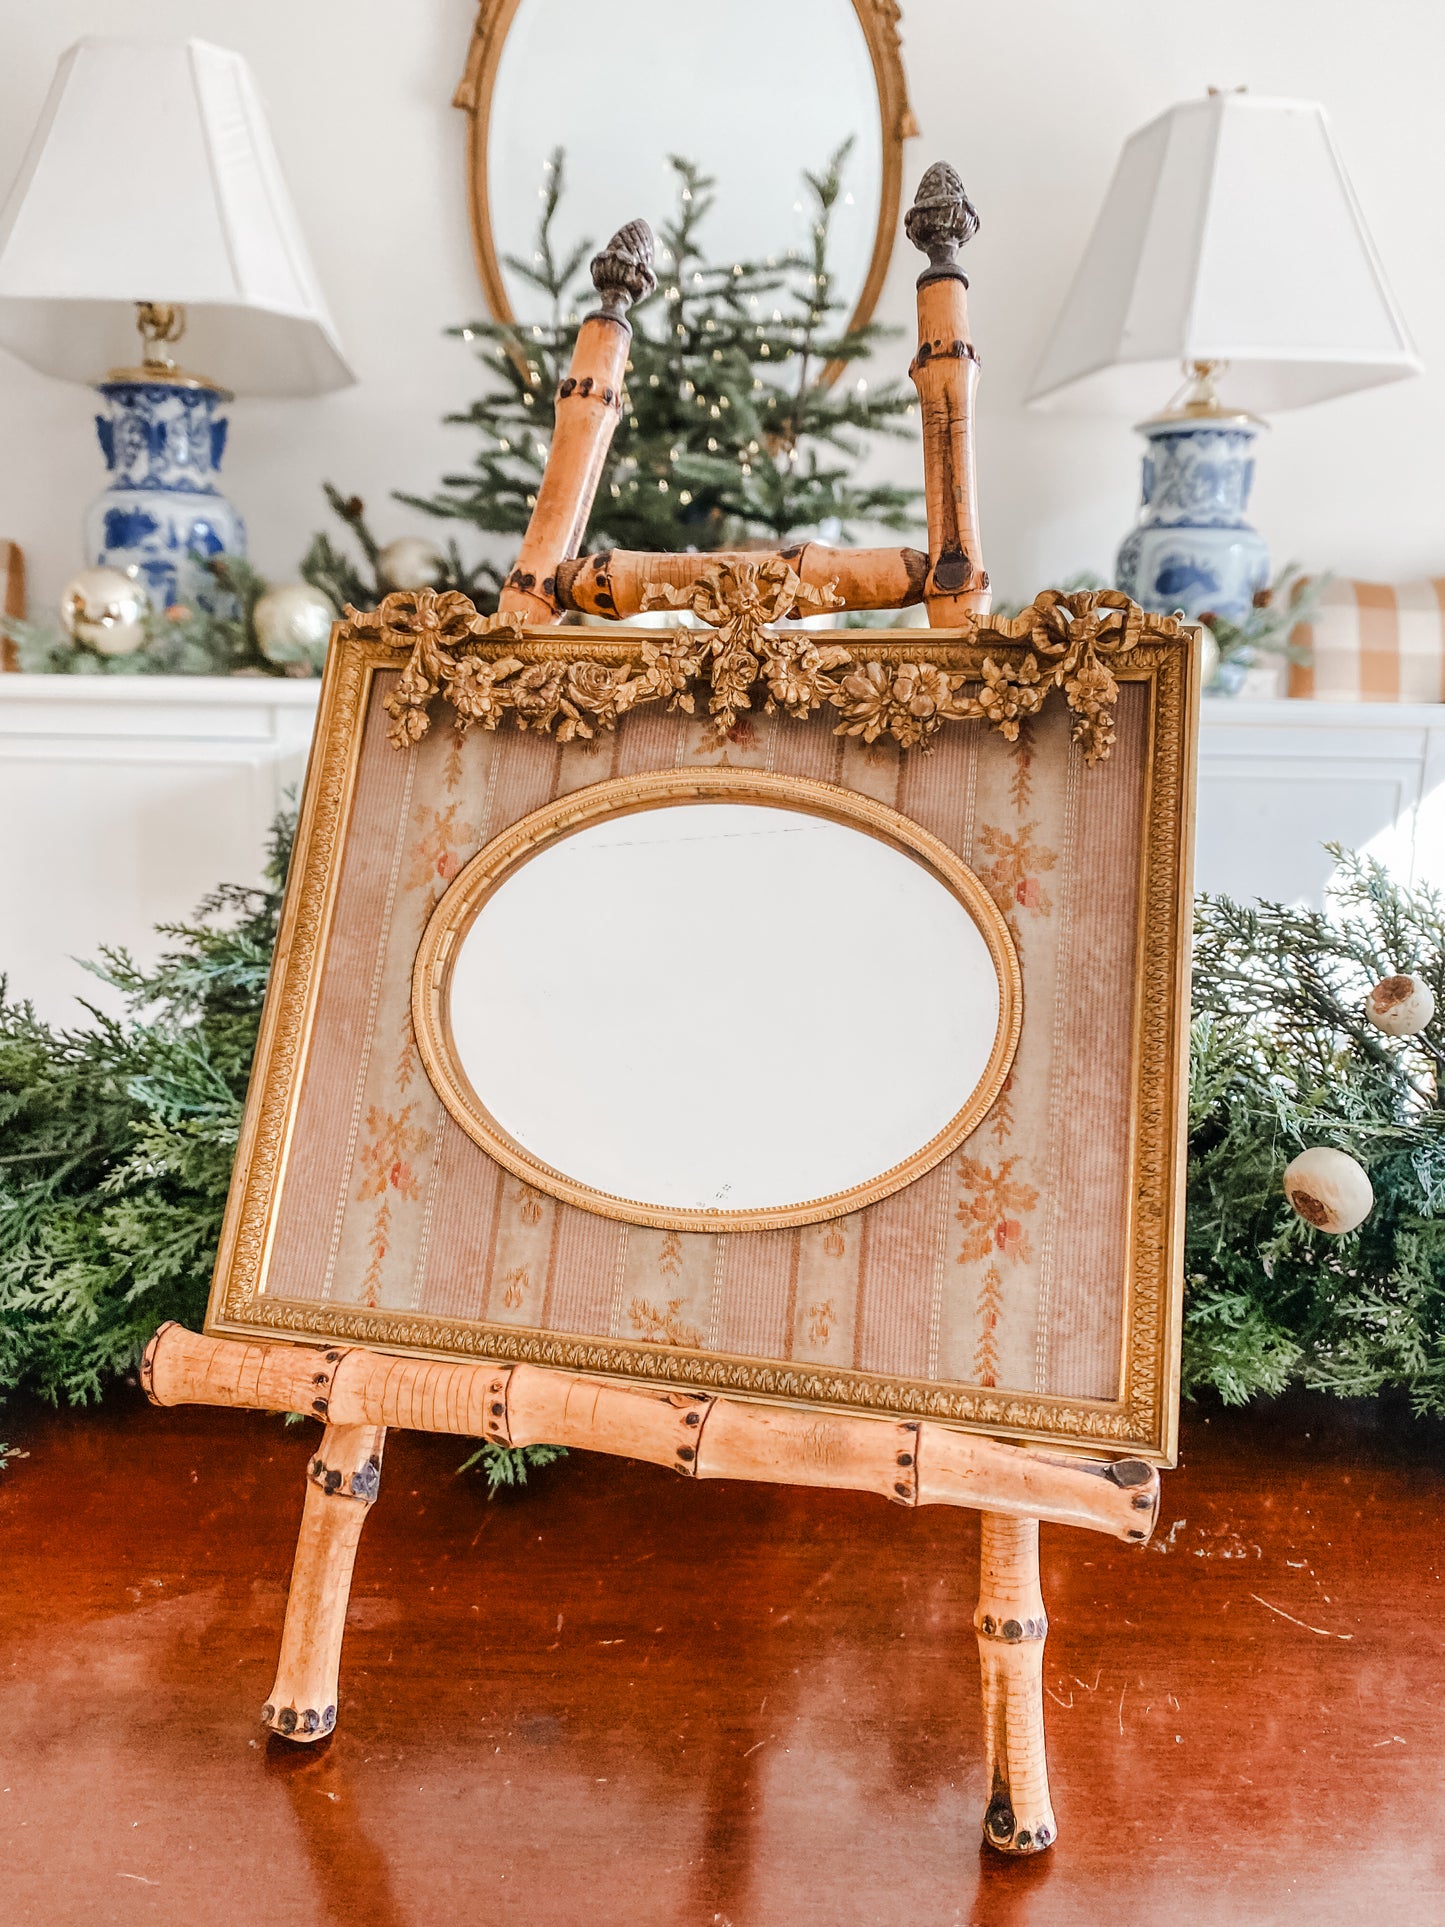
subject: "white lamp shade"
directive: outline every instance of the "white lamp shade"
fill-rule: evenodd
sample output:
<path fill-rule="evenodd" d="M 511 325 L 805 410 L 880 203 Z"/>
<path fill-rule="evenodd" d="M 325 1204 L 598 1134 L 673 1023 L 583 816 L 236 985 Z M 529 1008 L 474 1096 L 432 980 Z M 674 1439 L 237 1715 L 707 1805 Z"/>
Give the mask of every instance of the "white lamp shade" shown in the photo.
<path fill-rule="evenodd" d="M 1420 372 L 1420 365 L 1391 294 L 1319 103 L 1221 94 L 1175 106 L 1129 138 L 1064 308 L 1032 384 L 1030 403 L 1133 413 L 1157 411 L 1180 384 L 1181 364 L 1209 359 L 1230 364 L 1219 390 L 1226 406 L 1264 413 L 1297 407 Z"/>
<path fill-rule="evenodd" d="M 185 304 L 188 327 L 178 358 L 188 369 L 244 394 L 296 396 L 335 390 L 355 380 L 340 349 L 301 235 L 248 66 L 239 55 L 206 43 L 87 38 L 63 54 L 23 166 L 0 219 L 0 343 L 43 372 L 93 383 L 117 362 L 136 362 L 135 302 Z"/>

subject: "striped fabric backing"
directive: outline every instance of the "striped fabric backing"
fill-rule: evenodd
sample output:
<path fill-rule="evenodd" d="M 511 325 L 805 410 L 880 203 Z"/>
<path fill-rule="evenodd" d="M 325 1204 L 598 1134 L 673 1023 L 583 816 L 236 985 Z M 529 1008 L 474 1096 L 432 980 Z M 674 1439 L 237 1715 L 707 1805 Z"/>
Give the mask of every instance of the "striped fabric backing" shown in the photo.
<path fill-rule="evenodd" d="M 1141 684 L 1123 685 L 1113 757 L 1091 770 L 1068 739 L 1067 711 L 1051 705 L 1014 746 L 981 728 L 946 731 L 931 756 L 836 738 L 827 725 L 751 716 L 718 748 L 698 721 L 648 708 L 596 743 L 560 745 L 535 733 L 436 730 L 406 757 L 384 742 L 383 677 L 373 689 L 349 838 L 266 1289 L 283 1296 L 943 1382 L 1079 1397 L 1117 1397 L 1126 1292 L 1131 1005 L 1148 703 Z M 1024 976 L 1024 1033 L 1005 1093 L 957 1154 L 877 1205 L 832 1222 L 765 1234 L 687 1234 L 620 1223 L 559 1202 L 505 1173 L 444 1113 L 419 1061 L 408 1017 L 411 964 L 426 918 L 460 865 L 508 824 L 556 796 L 618 775 L 722 763 L 833 781 L 903 810 L 966 860 L 994 895 L 1014 933 Z M 744 1078 L 763 1092 L 790 1064 L 760 1043 L 723 1062 L 700 1056 L 699 1075 Z M 927 1012 L 911 1009 L 902 984 L 896 1009 L 879 1017 L 903 1050 L 926 1046 Z M 586 1025 L 586 985 L 562 1020 Z M 598 1076 L 626 1075 L 600 1050 Z"/>
<path fill-rule="evenodd" d="M 1394 585 L 1341 579 L 1326 586 L 1315 622 L 1295 627 L 1292 643 L 1311 651 L 1310 660 L 1289 665 L 1288 696 L 1326 701 L 1406 702 L 1432 703 L 1445 701 L 1445 578 Z"/>

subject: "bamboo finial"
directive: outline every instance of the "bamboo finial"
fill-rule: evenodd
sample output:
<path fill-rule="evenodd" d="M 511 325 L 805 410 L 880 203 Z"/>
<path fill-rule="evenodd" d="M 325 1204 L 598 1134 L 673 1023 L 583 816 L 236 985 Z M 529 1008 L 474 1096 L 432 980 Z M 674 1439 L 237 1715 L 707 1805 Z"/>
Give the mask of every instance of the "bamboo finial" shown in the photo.
<path fill-rule="evenodd" d="M 647 222 L 640 219 L 627 224 L 617 232 L 590 264 L 591 279 L 601 299 L 600 313 L 623 320 L 628 307 L 652 292 L 656 285 L 653 234 Z"/>
<path fill-rule="evenodd" d="M 945 162 L 931 164 L 922 177 L 912 205 L 905 217 L 905 232 L 915 247 L 928 254 L 929 266 L 919 278 L 918 285 L 940 278 L 958 278 L 967 286 L 969 281 L 957 263 L 957 251 L 978 232 L 979 218 L 967 196 L 958 173 Z"/>

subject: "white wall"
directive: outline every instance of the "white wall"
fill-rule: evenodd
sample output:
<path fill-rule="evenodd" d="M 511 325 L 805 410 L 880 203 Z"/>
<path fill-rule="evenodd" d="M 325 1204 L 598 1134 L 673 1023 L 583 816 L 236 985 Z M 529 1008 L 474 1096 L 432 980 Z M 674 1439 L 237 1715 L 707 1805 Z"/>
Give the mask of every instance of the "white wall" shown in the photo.
<path fill-rule="evenodd" d="M 983 219 L 970 253 L 976 336 L 984 359 L 980 430 L 985 542 L 996 583 L 1014 595 L 1087 566 L 1103 572 L 1134 510 L 1138 452 L 1125 422 L 1029 416 L 1020 397 L 1095 215 L 1124 135 L 1164 107 L 1211 84 L 1324 99 L 1398 299 L 1428 367 L 1424 378 L 1277 419 L 1263 453 L 1255 511 L 1278 559 L 1386 578 L 1445 571 L 1445 246 L 1445 122 L 1437 98 L 1445 63 L 1445 11 L 1430 0 L 1219 0 L 1193 7 L 1163 0 L 904 0 L 905 55 L 921 138 L 909 150 L 908 183 L 936 156 L 958 165 Z M 310 532 L 325 521 L 321 477 L 366 496 L 383 535 L 417 527 L 419 517 L 384 498 L 393 486 L 423 491 L 470 454 L 470 436 L 439 421 L 479 392 L 468 350 L 440 333 L 478 311 L 463 184 L 463 117 L 449 106 L 470 34 L 474 0 L 468 0 L 0 0 L 0 184 L 13 176 L 60 51 L 83 32 L 200 34 L 244 52 L 253 64 L 319 271 L 361 384 L 315 403 L 237 402 L 227 469 L 229 491 L 250 521 L 253 559 L 274 578 L 290 578 Z M 51 603 L 80 560 L 78 518 L 102 479 L 89 392 L 35 374 L 0 352 L 0 532 L 28 551 L 36 603 Z M 647 113 L 628 85 L 627 48 L 604 54 L 609 14 L 599 11 L 585 51 L 624 119 Z M 802 77 L 770 75 L 760 47 L 756 151 L 767 166 L 767 125 Z M 880 317 L 909 326 L 914 256 L 901 246 Z M 913 451 L 900 447 L 875 458 L 895 475 L 917 474 Z M 1329 262 L 1320 262 L 1320 299 L 1329 299 Z M 104 205 L 104 157 L 97 157 L 96 197 Z"/>

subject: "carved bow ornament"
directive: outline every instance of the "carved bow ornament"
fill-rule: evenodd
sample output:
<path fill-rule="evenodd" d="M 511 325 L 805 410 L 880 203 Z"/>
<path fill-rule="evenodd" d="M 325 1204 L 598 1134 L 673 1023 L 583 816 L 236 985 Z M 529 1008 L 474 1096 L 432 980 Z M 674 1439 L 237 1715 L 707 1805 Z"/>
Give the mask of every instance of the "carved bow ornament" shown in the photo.
<path fill-rule="evenodd" d="M 643 600 L 644 608 L 685 608 L 712 629 L 712 635 L 699 640 L 700 663 L 707 667 L 711 690 L 709 710 L 721 735 L 734 727 L 738 712 L 752 707 L 751 689 L 760 679 L 766 686 L 765 710 L 769 713 L 780 707 L 801 720 L 832 696 L 826 674 L 852 658 L 849 648 L 822 645 L 807 633 L 773 634 L 767 626 L 797 614 L 828 611 L 840 604 L 832 584 L 817 588 L 806 585 L 781 557 L 771 557 L 761 563 L 718 563 L 685 588 L 648 583 Z"/>
<path fill-rule="evenodd" d="M 708 710 L 721 736 L 760 698 L 764 710 L 804 719 L 826 705 L 838 715 L 835 734 L 926 749 L 946 721 L 983 721 L 1012 742 L 1054 688 L 1061 691 L 1074 719 L 1072 732 L 1089 764 L 1106 760 L 1113 742 L 1117 676 L 1144 632 L 1145 615 L 1119 591 L 1044 592 L 1017 617 L 979 616 L 972 624 L 974 641 L 1026 642 L 1030 649 L 1020 662 L 985 658 L 976 676 L 921 661 L 884 661 L 857 647 L 773 624 L 838 606 L 832 587 L 812 588 L 776 555 L 758 563 L 713 563 L 684 589 L 649 583 L 645 606 L 686 609 L 707 627 L 638 640 L 635 654 L 620 664 L 534 651 L 518 616 L 480 616 L 465 595 L 428 589 L 393 593 L 373 612 L 346 611 L 354 634 L 412 642 L 411 656 L 386 702 L 392 743 L 404 749 L 427 734 L 431 701 L 440 693 L 454 708 L 458 728 L 494 728 L 510 713 L 520 727 L 554 732 L 560 741 L 594 737 L 640 703 L 656 701 L 693 714 L 695 683 L 708 685 Z M 1173 619 L 1151 618 L 1150 634 L 1179 635 L 1182 626 Z M 508 642 L 520 653 L 498 652 Z"/>

